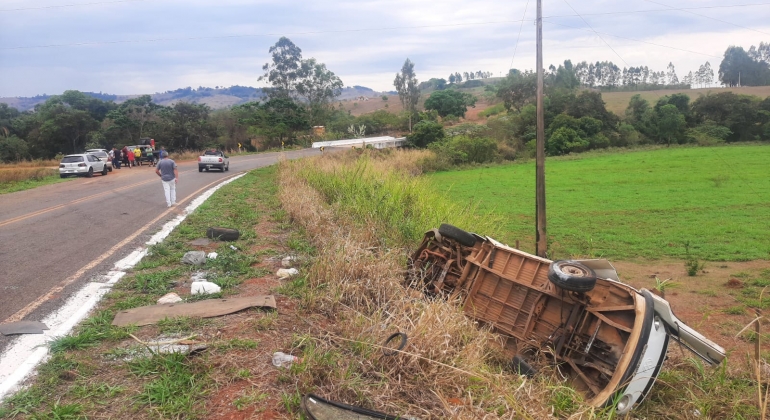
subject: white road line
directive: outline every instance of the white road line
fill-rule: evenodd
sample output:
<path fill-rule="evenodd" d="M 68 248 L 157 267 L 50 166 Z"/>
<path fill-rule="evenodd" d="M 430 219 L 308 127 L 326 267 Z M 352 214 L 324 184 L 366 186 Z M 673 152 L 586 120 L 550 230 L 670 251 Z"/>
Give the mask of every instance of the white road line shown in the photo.
<path fill-rule="evenodd" d="M 159 232 L 152 236 L 144 247 L 138 248 L 116 263 L 112 271 L 107 273 L 105 282 L 88 282 L 67 300 L 63 306 L 41 321 L 50 328 L 44 334 L 22 335 L 16 338 L 0 357 L 0 402 L 19 389 L 22 382 L 33 373 L 36 367 L 47 359 L 49 350 L 48 344 L 55 339 L 67 335 L 79 322 L 85 318 L 107 292 L 133 267 L 147 254 L 147 247 L 161 242 L 193 211 L 221 187 L 245 175 L 245 173 L 228 179 L 206 191 L 192 201 L 184 210 L 183 214 L 166 223 Z"/>

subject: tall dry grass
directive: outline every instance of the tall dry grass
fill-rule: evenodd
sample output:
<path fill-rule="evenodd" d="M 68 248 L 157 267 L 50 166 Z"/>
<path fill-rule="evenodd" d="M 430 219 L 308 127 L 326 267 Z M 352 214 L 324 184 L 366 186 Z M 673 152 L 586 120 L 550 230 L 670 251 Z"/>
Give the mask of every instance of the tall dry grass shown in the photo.
<path fill-rule="evenodd" d="M 417 233 L 435 226 L 446 217 L 463 227 L 468 223 L 484 226 L 466 207 L 452 203 L 409 175 L 420 156 L 399 152 L 384 157 L 351 153 L 281 163 L 279 199 L 293 221 L 302 225 L 318 252 L 307 276 L 309 290 L 303 300 L 305 308 L 312 314 L 307 322 L 315 326 L 318 334 L 298 338 L 295 346 L 303 352 L 305 363 L 293 369 L 299 393 L 311 391 L 326 397 L 400 415 L 424 418 L 477 418 L 538 419 L 548 415 L 547 405 L 534 402 L 544 397 L 545 387 L 507 372 L 501 350 L 501 338 L 464 315 L 456 305 L 442 301 L 427 301 L 417 292 L 403 286 L 406 248 Z M 397 330 L 408 335 L 408 344 L 401 354 L 389 357 L 383 355 L 381 347 L 386 337 Z"/>
<path fill-rule="evenodd" d="M 0 170 L 11 170 L 21 168 L 37 168 L 42 167 L 55 168 L 59 166 L 60 161 L 55 159 L 43 160 L 38 159 L 29 161 L 27 160 L 11 163 L 0 163 Z"/>
<path fill-rule="evenodd" d="M 24 167 L 10 168 L 0 167 L 0 184 L 7 183 L 12 183 L 33 180 L 39 180 L 58 175 L 58 169 L 54 168 L 40 167 Z"/>

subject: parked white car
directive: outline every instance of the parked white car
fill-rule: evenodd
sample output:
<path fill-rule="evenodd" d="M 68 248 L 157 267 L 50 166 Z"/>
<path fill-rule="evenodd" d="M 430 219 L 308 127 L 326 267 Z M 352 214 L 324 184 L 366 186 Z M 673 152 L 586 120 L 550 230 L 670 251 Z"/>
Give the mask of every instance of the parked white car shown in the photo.
<path fill-rule="evenodd" d="M 108 175 L 108 169 L 107 164 L 94 155 L 89 153 L 83 154 L 75 154 L 65 156 L 60 163 L 59 167 L 60 177 L 64 178 L 70 175 L 92 177 L 95 172 L 99 172 L 103 175 Z"/>
<path fill-rule="evenodd" d="M 101 160 L 106 163 L 108 171 L 112 172 L 113 168 L 112 165 L 112 161 L 109 156 L 107 149 L 89 149 L 85 152 L 97 156 Z"/>

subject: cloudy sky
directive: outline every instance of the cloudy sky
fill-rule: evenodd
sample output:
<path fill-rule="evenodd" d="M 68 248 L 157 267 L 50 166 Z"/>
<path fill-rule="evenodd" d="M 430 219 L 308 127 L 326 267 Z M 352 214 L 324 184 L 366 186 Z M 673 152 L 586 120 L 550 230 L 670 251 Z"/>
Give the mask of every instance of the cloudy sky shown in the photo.
<path fill-rule="evenodd" d="M 57 94 L 69 89 L 120 94 L 155 93 L 182 87 L 246 85 L 260 86 L 261 67 L 268 59 L 268 48 L 284 35 L 302 49 L 304 58 L 314 57 L 339 76 L 347 86 L 362 85 L 378 90 L 393 90 L 392 80 L 407 56 L 415 62 L 418 80 L 448 76 L 449 72 L 479 70 L 505 75 L 509 68 L 535 69 L 535 0 L 420 1 L 416 0 L 326 0 L 322 1 L 272 0 L 0 0 L 0 96 L 33 96 L 37 94 Z M 611 60 L 622 67 L 646 65 L 660 71 L 671 61 L 675 64 L 680 78 L 707 61 L 717 68 L 728 45 L 748 46 L 770 41 L 770 0 L 637 0 L 543 0 L 545 66 L 566 60 L 581 61 Z"/>

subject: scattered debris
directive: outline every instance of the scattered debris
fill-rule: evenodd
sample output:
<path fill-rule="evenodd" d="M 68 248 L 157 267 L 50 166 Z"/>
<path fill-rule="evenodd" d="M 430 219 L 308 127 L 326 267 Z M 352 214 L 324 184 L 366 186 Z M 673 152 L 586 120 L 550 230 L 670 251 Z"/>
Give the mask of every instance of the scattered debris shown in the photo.
<path fill-rule="evenodd" d="M 230 248 L 233 250 L 238 250 L 238 248 L 232 245 L 230 245 Z"/>
<path fill-rule="evenodd" d="M 391 356 L 396 355 L 399 351 L 404 349 L 407 343 L 407 336 L 405 333 L 397 332 L 389 336 L 385 341 L 382 349 L 383 355 L 387 356 Z M 393 349 L 389 347 L 390 342 L 399 337 L 401 339 L 397 347 Z"/>
<path fill-rule="evenodd" d="M 317 396 L 313 394 L 308 394 L 302 397 L 301 407 L 306 417 L 312 420 L 367 420 L 382 419 L 387 420 L 408 419 L 408 417 L 398 416 L 394 416 L 383 413 L 341 403 L 330 401 Z"/>
<path fill-rule="evenodd" d="M 46 325 L 38 321 L 18 321 L 4 324 L 0 324 L 0 333 L 6 336 L 22 334 L 43 334 L 44 330 L 50 329 Z"/>
<path fill-rule="evenodd" d="M 234 241 L 238 239 L 241 233 L 236 229 L 225 228 L 215 227 L 211 227 L 207 229 L 207 237 L 213 239 L 225 241 Z"/>
<path fill-rule="evenodd" d="M 731 278 L 726 282 L 725 286 L 729 288 L 737 289 L 742 288 L 744 287 L 744 283 L 740 280 L 736 278 Z"/>
<path fill-rule="evenodd" d="M 191 276 L 190 281 L 193 282 L 207 281 L 207 277 L 208 273 L 204 271 L 198 271 Z"/>
<path fill-rule="evenodd" d="M 289 268 L 287 269 L 279 269 L 276 274 L 280 279 L 285 279 L 290 278 L 300 273 L 299 272 L 298 270 L 294 268 Z"/>
<path fill-rule="evenodd" d="M 295 262 L 299 259 L 298 258 L 294 256 L 287 256 L 282 259 L 281 263 L 284 268 L 291 268 L 294 262 Z"/>
<path fill-rule="evenodd" d="M 185 264 L 196 265 L 203 265 L 206 261 L 206 256 L 205 252 L 201 251 L 190 251 L 185 253 L 181 261 L 181 262 Z"/>
<path fill-rule="evenodd" d="M 214 252 L 210 252 L 207 256 L 208 259 L 216 259 L 218 257 L 218 253 Z"/>
<path fill-rule="evenodd" d="M 132 334 L 129 334 L 132 338 L 143 345 L 150 354 L 145 353 L 145 355 L 158 354 L 169 354 L 173 353 L 190 354 L 201 352 L 209 347 L 204 343 L 198 343 L 190 340 L 196 336 L 194 335 L 181 338 L 175 338 L 167 340 L 146 342 L 141 340 Z M 155 339 L 158 340 L 169 337 L 162 336 Z"/>
<path fill-rule="evenodd" d="M 207 238 L 199 238 L 190 242 L 191 245 L 196 246 L 208 246 L 211 242 L 211 240 Z"/>
<path fill-rule="evenodd" d="M 160 304 L 170 304 L 177 303 L 183 301 L 183 300 L 177 293 L 171 292 L 170 292 L 158 299 L 157 303 Z"/>
<path fill-rule="evenodd" d="M 291 366 L 294 362 L 300 362 L 299 358 L 295 356 L 281 352 L 274 352 L 272 359 L 272 364 L 277 367 L 283 367 L 287 368 Z"/>
<path fill-rule="evenodd" d="M 221 292 L 221 287 L 216 284 L 212 282 L 206 281 L 194 281 L 191 285 L 191 295 L 202 294 L 212 294 Z"/>
<path fill-rule="evenodd" d="M 252 307 L 259 307 L 276 308 L 275 298 L 271 295 L 261 295 L 250 297 L 206 300 L 190 303 L 169 304 L 148 306 L 120 311 L 116 315 L 112 325 L 121 326 L 134 325 L 138 326 L 151 325 L 163 319 L 183 316 L 204 318 L 215 317 L 237 312 Z"/>

